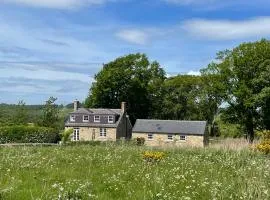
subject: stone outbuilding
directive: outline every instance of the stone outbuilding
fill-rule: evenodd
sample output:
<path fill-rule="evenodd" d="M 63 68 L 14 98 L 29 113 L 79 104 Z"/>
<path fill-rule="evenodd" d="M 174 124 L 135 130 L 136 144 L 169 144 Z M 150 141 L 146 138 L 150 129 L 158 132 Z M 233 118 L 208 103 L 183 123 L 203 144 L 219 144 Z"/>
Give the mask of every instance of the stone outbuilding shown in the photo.
<path fill-rule="evenodd" d="M 145 138 L 145 145 L 150 146 L 173 146 L 171 145 L 178 146 L 203 147 L 208 144 L 208 140 L 207 121 L 189 121 L 167 120 L 156 120 L 142 119 L 138 119 L 135 124 L 132 131 L 132 139 L 141 138 Z"/>

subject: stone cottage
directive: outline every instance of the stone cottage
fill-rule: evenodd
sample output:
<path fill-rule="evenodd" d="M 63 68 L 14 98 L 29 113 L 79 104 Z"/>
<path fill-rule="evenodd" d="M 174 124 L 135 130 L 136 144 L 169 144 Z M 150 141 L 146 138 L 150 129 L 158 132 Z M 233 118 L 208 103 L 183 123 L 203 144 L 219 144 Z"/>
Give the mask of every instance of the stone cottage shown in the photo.
<path fill-rule="evenodd" d="M 132 131 L 132 138 L 135 139 L 139 137 L 145 139 L 145 145 L 150 146 L 167 146 L 165 145 L 173 146 L 171 145 L 178 146 L 186 146 L 199 147 L 203 147 L 208 144 L 207 123 L 206 121 L 188 121 L 166 120 L 156 120 L 142 119 L 138 119 L 135 124 Z"/>
<path fill-rule="evenodd" d="M 132 127 L 126 109 L 126 103 L 124 102 L 121 103 L 121 109 L 108 109 L 102 108 L 98 109 L 86 108 L 79 108 L 79 101 L 75 100 L 74 103 L 74 111 L 70 113 L 66 122 L 65 123 L 65 130 L 71 129 L 73 130 L 73 134 L 71 138 L 72 141 L 115 141 L 121 138 L 131 138 Z"/>

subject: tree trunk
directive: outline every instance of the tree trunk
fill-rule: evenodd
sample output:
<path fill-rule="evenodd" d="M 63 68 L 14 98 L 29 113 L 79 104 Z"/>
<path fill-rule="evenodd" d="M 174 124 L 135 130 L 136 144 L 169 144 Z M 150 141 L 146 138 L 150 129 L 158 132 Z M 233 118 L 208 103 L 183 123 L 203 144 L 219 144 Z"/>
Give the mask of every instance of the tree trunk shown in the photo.
<path fill-rule="evenodd" d="M 254 125 L 253 118 L 253 114 L 252 110 L 249 110 L 247 114 L 246 126 L 247 134 L 247 138 L 248 142 L 252 144 L 254 140 Z"/>

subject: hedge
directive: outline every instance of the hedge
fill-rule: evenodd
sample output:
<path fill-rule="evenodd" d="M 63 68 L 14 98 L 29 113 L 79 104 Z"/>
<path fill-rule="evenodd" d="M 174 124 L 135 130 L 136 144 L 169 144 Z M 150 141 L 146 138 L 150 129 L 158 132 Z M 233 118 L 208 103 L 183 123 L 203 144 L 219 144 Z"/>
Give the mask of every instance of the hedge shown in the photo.
<path fill-rule="evenodd" d="M 1 144 L 10 143 L 57 143 L 60 139 L 59 134 L 55 129 L 51 128 L 42 127 L 30 126 L 3 126 L 5 127 L 0 127 L 0 142 Z"/>

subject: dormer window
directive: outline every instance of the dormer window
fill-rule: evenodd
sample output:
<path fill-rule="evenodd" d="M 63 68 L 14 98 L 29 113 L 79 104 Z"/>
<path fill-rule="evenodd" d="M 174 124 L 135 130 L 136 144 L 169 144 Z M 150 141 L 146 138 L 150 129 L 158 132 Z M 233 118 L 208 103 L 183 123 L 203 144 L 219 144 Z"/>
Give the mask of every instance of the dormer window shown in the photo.
<path fill-rule="evenodd" d="M 94 122 L 100 122 L 100 116 L 95 115 L 94 118 Z"/>
<path fill-rule="evenodd" d="M 70 117 L 70 121 L 73 122 L 75 122 L 75 115 L 71 115 Z"/>
<path fill-rule="evenodd" d="M 83 122 L 89 122 L 89 116 L 88 115 L 84 115 L 83 118 Z"/>
<path fill-rule="evenodd" d="M 108 123 L 114 123 L 114 121 L 113 116 L 108 116 Z"/>

